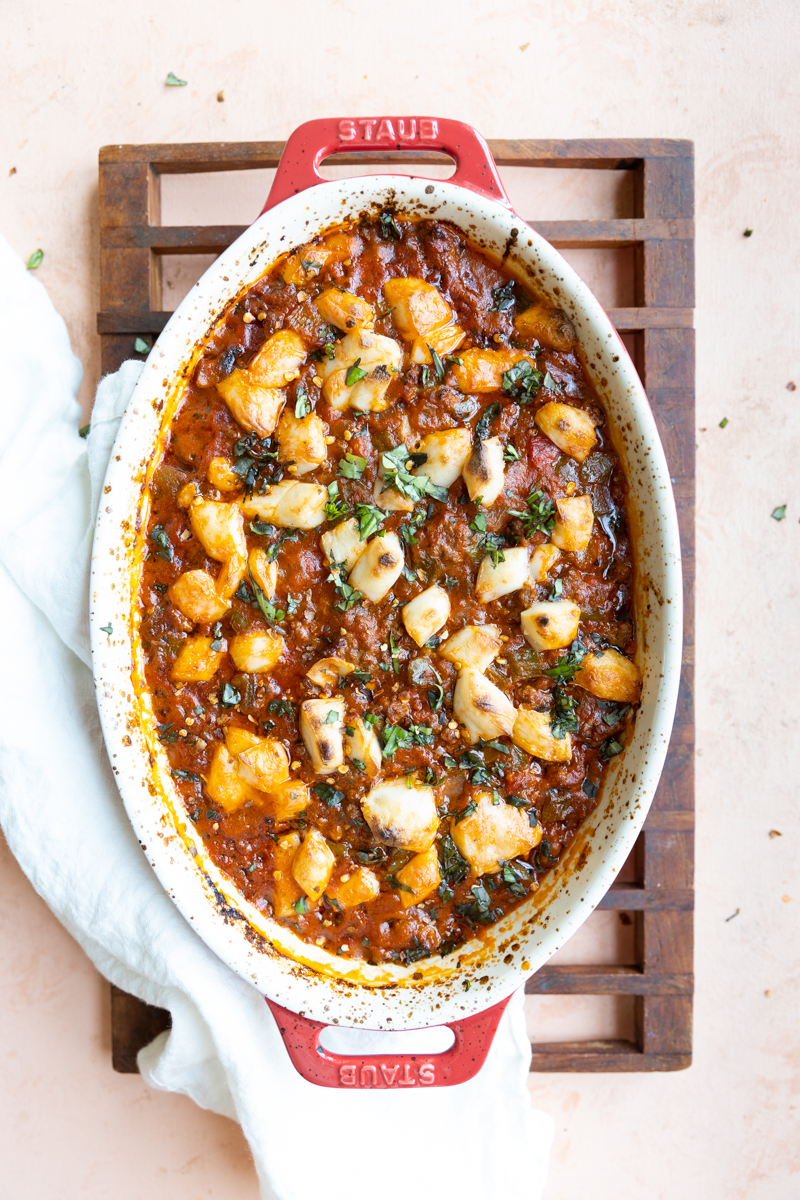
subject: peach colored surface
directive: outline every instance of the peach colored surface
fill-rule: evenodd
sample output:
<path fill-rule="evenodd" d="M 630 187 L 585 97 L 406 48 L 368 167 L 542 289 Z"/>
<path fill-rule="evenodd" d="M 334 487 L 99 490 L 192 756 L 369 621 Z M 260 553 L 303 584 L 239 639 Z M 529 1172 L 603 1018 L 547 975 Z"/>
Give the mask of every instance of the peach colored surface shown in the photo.
<path fill-rule="evenodd" d="M 531 1076 L 533 1103 L 557 1116 L 557 1130 L 546 1200 L 788 1200 L 800 1194 L 798 874 L 798 701 L 787 684 L 796 678 L 799 563 L 800 342 L 796 312 L 800 241 L 799 6 L 792 0 L 581 0 L 379 5 L 358 0 L 228 0 L 223 5 L 178 0 L 159 6 L 32 0 L 3 8 L 5 66 L 0 117 L 0 229 L 22 257 L 44 248 L 39 277 L 64 316 L 86 372 L 82 395 L 87 412 L 98 376 L 99 344 L 93 329 L 98 298 L 97 150 L 105 142 L 277 139 L 311 116 L 413 111 L 461 117 L 490 137 L 671 136 L 696 140 L 698 200 L 698 898 L 694 1067 L 676 1075 Z M 4 996 L 0 1043 L 0 1200 L 32 1195 L 71 1200 L 256 1200 L 258 1190 L 245 1143 L 235 1125 L 110 1071 L 107 986 L 39 900 L 0 841 L 0 947 Z M 534 186 L 509 172 L 511 196 L 529 218 L 627 215 L 632 197 L 624 176 L 544 172 Z M 247 221 L 260 209 L 267 181 L 241 176 L 220 180 L 171 180 L 163 219 Z M 539 1040 L 624 1033 L 631 1015 L 620 1002 L 544 997 L 529 1001 L 530 1028 Z M 632 950 L 615 914 L 596 914 L 559 955 L 562 962 L 626 962 Z M 629 304 L 630 274 L 624 253 L 569 255 L 605 304 Z M 165 297 L 179 298 L 203 263 L 166 260 Z M 189 82 L 184 89 L 163 86 L 169 70 Z M 773 521 L 770 512 L 786 502 L 786 520 Z"/>

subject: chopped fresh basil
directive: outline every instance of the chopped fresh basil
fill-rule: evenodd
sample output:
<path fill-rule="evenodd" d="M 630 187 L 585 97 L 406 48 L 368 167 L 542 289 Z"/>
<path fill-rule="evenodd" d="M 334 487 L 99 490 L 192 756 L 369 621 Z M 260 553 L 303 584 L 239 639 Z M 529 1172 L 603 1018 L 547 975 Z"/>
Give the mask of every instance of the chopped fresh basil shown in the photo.
<path fill-rule="evenodd" d="M 489 431 L 492 423 L 500 413 L 501 407 L 499 401 L 495 401 L 484 409 L 475 427 L 474 438 L 476 442 L 487 439 L 489 435 Z"/>
<path fill-rule="evenodd" d="M 471 890 L 473 900 L 469 903 L 456 906 L 457 910 L 472 923 L 487 924 L 495 919 L 489 895 L 482 883 L 476 883 Z"/>
<path fill-rule="evenodd" d="M 785 504 L 774 509 L 771 514 L 772 518 L 778 521 L 785 519 L 787 505 Z"/>
<path fill-rule="evenodd" d="M 171 70 L 165 80 L 166 86 L 181 87 L 187 86 L 188 81 L 179 79 Z"/>
<path fill-rule="evenodd" d="M 522 522 L 525 534 L 528 538 L 533 532 L 551 533 L 555 523 L 556 508 L 551 498 L 544 492 L 537 490 L 528 495 L 527 502 L 528 511 L 509 510 L 509 515 L 519 518 Z"/>
<path fill-rule="evenodd" d="M 521 360 L 502 375 L 502 388 L 507 395 L 521 399 L 522 403 L 527 403 L 535 392 L 543 385 L 543 378 L 542 373 L 535 369 L 527 358 Z"/>
<path fill-rule="evenodd" d="M 501 312 L 506 311 L 514 305 L 516 299 L 515 294 L 515 285 L 514 281 L 509 281 L 493 291 L 494 302 L 490 311 L 497 312 Z"/>
<path fill-rule="evenodd" d="M 365 713 L 362 718 L 365 724 L 366 725 L 371 728 L 372 727 L 379 723 L 380 719 L 379 717 L 373 714 L 369 713 Z"/>
<path fill-rule="evenodd" d="M 402 237 L 402 233 L 395 220 L 394 214 L 389 209 L 381 211 L 379 215 L 379 220 L 380 224 L 379 228 L 380 236 L 385 240 L 400 240 Z"/>
<path fill-rule="evenodd" d="M 113 629 L 111 623 L 106 626 L 100 627 L 102 632 L 106 633 L 110 637 L 113 633 Z"/>
<path fill-rule="evenodd" d="M 333 724 L 338 721 L 340 717 L 340 713 L 334 710 L 330 710 L 327 715 L 325 719 L 324 724 Z"/>
<path fill-rule="evenodd" d="M 541 671 L 543 675 L 555 679 L 565 681 L 571 680 L 579 669 L 588 650 L 579 639 L 575 639 L 566 654 L 561 656 L 555 667 Z"/>
<path fill-rule="evenodd" d="M 276 527 L 266 522 L 255 519 L 249 523 L 249 528 L 251 532 L 259 536 L 267 536 L 274 533 Z"/>
<path fill-rule="evenodd" d="M 407 545 L 414 545 L 418 544 L 418 539 L 416 535 L 428 516 L 424 510 L 413 514 L 407 523 L 400 525 L 399 532 L 402 539 Z M 414 578 L 413 571 L 410 578 Z M 406 575 L 407 580 L 410 577 Z"/>
<path fill-rule="evenodd" d="M 444 694 L 443 687 L 437 683 L 427 690 L 427 696 L 432 712 L 437 712 L 442 706 L 444 698 Z"/>
<path fill-rule="evenodd" d="M 149 353 L 151 347 L 148 341 L 138 336 L 134 341 L 134 349 L 137 354 L 145 354 Z"/>
<path fill-rule="evenodd" d="M 320 783 L 312 786 L 311 791 L 324 803 L 329 807 L 338 809 L 345 798 L 345 794 L 327 783 Z"/>
<path fill-rule="evenodd" d="M 303 896 L 294 903 L 293 907 L 295 912 L 301 915 L 308 913 L 308 901 L 307 897 Z"/>
<path fill-rule="evenodd" d="M 244 581 L 242 581 L 234 594 L 234 597 L 244 603 L 249 604 L 253 604 L 254 597 Z"/>
<path fill-rule="evenodd" d="M 174 556 L 173 549 L 166 532 L 163 526 L 159 524 L 153 527 L 149 534 L 149 539 L 156 544 L 156 555 L 165 561 L 172 562 Z"/>
<path fill-rule="evenodd" d="M 311 260 L 300 259 L 300 263 L 303 267 L 307 274 L 311 272 L 320 272 L 322 264 L 318 262 Z"/>
<path fill-rule="evenodd" d="M 587 777 L 582 781 L 582 789 L 589 799 L 595 799 L 598 793 L 598 786 Z"/>
<path fill-rule="evenodd" d="M 360 540 L 366 540 L 373 534 L 383 527 L 385 516 L 384 512 L 375 505 L 360 503 L 356 505 L 355 512 L 359 525 Z"/>
<path fill-rule="evenodd" d="M 361 358 L 359 357 L 348 369 L 345 378 L 345 384 L 348 388 L 353 386 L 367 376 L 368 372 L 360 367 Z"/>
<path fill-rule="evenodd" d="M 421 387 L 427 387 L 429 383 L 430 379 L 430 370 L 427 365 L 422 365 L 420 375 Z"/>
<path fill-rule="evenodd" d="M 729 422 L 729 418 L 725 417 L 719 422 L 719 427 L 723 429 L 726 427 Z"/>
<path fill-rule="evenodd" d="M 339 473 L 342 477 L 353 480 L 360 480 L 367 465 L 367 459 L 349 452 L 338 463 Z"/>
<path fill-rule="evenodd" d="M 26 264 L 26 270 L 35 270 L 40 266 L 43 260 L 44 254 L 43 249 L 38 249 L 31 254 Z"/>
<path fill-rule="evenodd" d="M 517 808 L 528 808 L 529 806 L 528 802 L 516 794 L 508 793 L 505 798 L 506 803 Z"/>
<path fill-rule="evenodd" d="M 542 386 L 546 389 L 557 393 L 558 394 L 562 394 L 563 390 L 561 387 L 552 376 L 548 369 L 545 374 Z"/>
<path fill-rule="evenodd" d="M 386 852 L 381 846 L 374 846 L 365 850 L 353 851 L 353 857 L 360 863 L 364 865 L 372 865 L 386 859 Z"/>
<path fill-rule="evenodd" d="M 613 726 L 619 723 L 625 716 L 631 708 L 631 704 L 623 704 L 619 705 L 612 702 L 597 701 L 598 707 L 602 709 L 601 715 L 603 722 L 609 726 Z"/>
<path fill-rule="evenodd" d="M 551 716 L 551 731 L 556 740 L 563 740 L 566 734 L 578 731 L 578 721 L 576 713 L 577 701 L 573 698 L 567 695 L 562 687 L 557 686 L 554 690 L 553 696 L 554 700 Z"/>
<path fill-rule="evenodd" d="M 333 582 L 336 591 L 341 599 L 333 605 L 338 610 L 344 612 L 349 610 L 363 598 L 363 594 L 358 591 L 346 581 L 344 564 L 333 562 L 331 566 L 331 572 L 327 578 L 327 582 Z"/>
<path fill-rule="evenodd" d="M 249 571 L 250 581 L 252 587 L 256 602 L 266 621 L 271 626 L 284 620 L 286 616 L 285 611 L 276 607 L 272 602 L 267 599 L 262 589 L 255 580 L 251 571 Z"/>
<path fill-rule="evenodd" d="M 385 877 L 386 882 L 390 883 L 393 888 L 399 890 L 412 894 L 415 894 L 414 889 L 402 883 L 392 874 L 387 874 Z"/>
<path fill-rule="evenodd" d="M 457 884 L 467 877 L 469 870 L 469 864 L 460 853 L 450 834 L 445 834 L 439 841 L 437 849 L 439 860 L 440 872 L 444 880 L 452 884 Z"/>
<path fill-rule="evenodd" d="M 180 779 L 192 782 L 200 782 L 200 776 L 184 770 L 174 769 L 170 771 L 172 776 Z M 215 819 L 217 815 L 215 812 L 210 819 Z"/>
<path fill-rule="evenodd" d="M 91 424 L 89 423 L 79 428 L 79 436 L 85 439 L 89 434 L 91 428 Z"/>
<path fill-rule="evenodd" d="M 448 497 L 447 489 L 433 484 L 426 474 L 414 475 L 409 472 L 408 465 L 414 465 L 413 458 L 404 443 L 393 450 L 382 455 L 381 460 L 384 476 L 383 492 L 392 487 L 415 504 L 421 502 L 427 494 L 437 500 L 446 501 Z"/>
<path fill-rule="evenodd" d="M 599 747 L 600 755 L 603 759 L 607 760 L 621 753 L 624 747 L 616 738 L 609 738 Z"/>
<path fill-rule="evenodd" d="M 225 682 L 221 687 L 219 693 L 221 705 L 226 708 L 231 708 L 236 706 L 241 701 L 241 695 L 239 691 L 229 683 Z"/>
<path fill-rule="evenodd" d="M 470 800 L 464 808 L 456 812 L 454 820 L 456 825 L 474 813 L 477 809 L 477 802 L 474 800 Z"/>
<path fill-rule="evenodd" d="M 563 580 L 560 578 L 556 578 L 553 582 L 552 588 L 548 598 L 549 601 L 557 601 L 561 599 L 563 591 Z"/>
<path fill-rule="evenodd" d="M 430 345 L 427 346 L 432 360 L 435 379 L 439 383 L 443 382 L 446 372 L 446 368 L 441 358 L 435 349 Z"/>
<path fill-rule="evenodd" d="M 293 717 L 293 711 L 291 703 L 286 699 L 277 699 L 269 702 L 267 706 L 268 712 L 272 715 L 285 715 L 291 718 Z"/>
<path fill-rule="evenodd" d="M 509 443 L 504 450 L 503 457 L 505 462 L 515 462 L 520 461 L 520 454 L 513 445 Z"/>
<path fill-rule="evenodd" d="M 304 386 L 299 384 L 296 390 L 295 411 L 295 417 L 301 419 L 308 415 L 311 411 L 311 404 Z"/>

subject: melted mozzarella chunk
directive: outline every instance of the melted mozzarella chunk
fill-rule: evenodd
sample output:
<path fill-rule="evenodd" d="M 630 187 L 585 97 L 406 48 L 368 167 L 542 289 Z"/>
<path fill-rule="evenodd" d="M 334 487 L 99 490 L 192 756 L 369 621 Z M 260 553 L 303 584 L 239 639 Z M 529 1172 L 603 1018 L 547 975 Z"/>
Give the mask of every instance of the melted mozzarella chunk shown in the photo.
<path fill-rule="evenodd" d="M 550 543 L 544 543 L 536 548 L 531 559 L 529 578 L 531 583 L 541 583 L 545 582 L 549 573 L 561 557 L 561 551 Z"/>
<path fill-rule="evenodd" d="M 552 542 L 561 550 L 572 552 L 585 550 L 591 538 L 593 526 L 593 509 L 589 496 L 555 499 L 557 514 L 551 536 Z"/>
<path fill-rule="evenodd" d="M 498 654 L 501 647 L 500 628 L 496 625 L 468 625 L 451 636 L 438 652 L 445 658 L 459 668 L 471 667 L 483 673 Z"/>
<path fill-rule="evenodd" d="M 432 585 L 407 603 L 402 610 L 403 620 L 406 630 L 420 648 L 435 634 L 445 626 L 449 617 L 451 608 L 449 596 L 446 591 L 437 585 Z"/>
<path fill-rule="evenodd" d="M 543 651 L 560 649 L 570 645 L 577 635 L 581 614 L 580 608 L 571 600 L 563 599 L 556 601 L 545 601 L 536 603 L 521 613 L 520 620 L 522 632 L 529 644 L 535 649 Z"/>
<path fill-rule="evenodd" d="M 400 895 L 403 906 L 408 907 L 421 903 L 436 890 L 441 882 L 441 877 L 437 851 L 435 845 L 427 850 L 414 856 L 409 862 L 396 873 L 397 880 L 411 891 L 400 890 Z"/>
<path fill-rule="evenodd" d="M 427 435 L 420 443 L 418 450 L 427 456 L 426 461 L 411 472 L 416 476 L 424 475 L 435 485 L 448 488 L 454 483 L 461 473 L 472 452 L 472 441 L 470 431 L 462 428 L 451 428 Z"/>
<path fill-rule="evenodd" d="M 282 657 L 285 646 L 284 641 L 279 633 L 272 631 L 247 631 L 232 637 L 230 644 L 230 653 L 237 670 L 252 673 L 261 673 L 270 671 Z"/>
<path fill-rule="evenodd" d="M 321 543 L 326 562 L 330 566 L 337 564 L 342 564 L 346 571 L 350 572 L 367 547 L 367 543 L 361 539 L 357 519 L 353 517 L 341 522 L 332 529 L 327 531 L 321 535 Z"/>
<path fill-rule="evenodd" d="M 499 437 L 493 437 L 479 442 L 462 469 L 462 473 L 471 501 L 478 499 L 485 508 L 491 506 L 502 492 L 505 481 L 503 451 L 503 445 Z"/>
<path fill-rule="evenodd" d="M 570 405 L 553 401 L 545 404 L 535 413 L 534 421 L 538 428 L 563 452 L 579 462 L 583 462 L 591 451 L 597 440 L 594 423 L 587 413 Z"/>
<path fill-rule="evenodd" d="M 543 346 L 562 351 L 569 350 L 576 340 L 574 327 L 562 310 L 550 308 L 543 304 L 534 304 L 516 317 L 514 323 L 516 331 L 524 338 L 535 337 Z"/>
<path fill-rule="evenodd" d="M 415 785 L 413 777 L 401 777 L 384 781 L 373 787 L 361 801 L 363 814 L 375 839 L 381 843 L 404 849 L 418 851 L 427 850 L 434 842 L 439 822 L 434 790 L 429 787 Z"/>
<path fill-rule="evenodd" d="M 292 874 L 292 864 L 300 844 L 300 834 L 293 832 L 278 838 L 273 853 L 273 909 L 276 917 L 287 917 L 295 915 L 294 905 L 301 897 L 302 893 Z"/>
<path fill-rule="evenodd" d="M 237 504 L 203 499 L 198 496 L 192 502 L 189 508 L 189 517 L 194 532 L 209 556 L 223 564 L 223 569 L 216 582 L 217 591 L 224 599 L 229 599 L 240 583 L 247 565 L 247 551 L 242 512 Z"/>
<path fill-rule="evenodd" d="M 227 646 L 223 639 L 219 651 L 211 648 L 213 638 L 207 637 L 194 637 L 185 643 L 179 653 L 173 666 L 170 676 L 172 680 L 180 682 L 208 682 L 218 670 Z"/>
<path fill-rule="evenodd" d="M 516 716 L 516 709 L 507 696 L 481 673 L 473 668 L 467 667 L 459 671 L 453 698 L 453 711 L 456 718 L 466 729 L 473 743 L 480 739 L 491 740 L 501 736 L 511 734 Z"/>
<path fill-rule="evenodd" d="M 326 840 L 318 830 L 312 829 L 307 834 L 294 856 L 291 869 L 293 877 L 309 898 L 315 902 L 321 897 L 332 874 L 336 860 Z"/>
<path fill-rule="evenodd" d="M 453 367 L 453 372 L 459 389 L 465 393 L 484 393 L 501 389 L 505 372 L 524 359 L 528 360 L 536 370 L 536 360 L 521 351 L 507 349 L 489 350 L 475 348 L 466 350 L 460 356 L 462 363 Z"/>
<path fill-rule="evenodd" d="M 235 491 L 242 490 L 242 478 L 233 471 L 231 461 L 223 456 L 215 456 L 209 463 L 206 473 L 206 477 L 213 487 L 217 488 L 221 491 Z"/>
<path fill-rule="evenodd" d="M 598 698 L 611 701 L 632 703 L 638 701 L 641 690 L 641 674 L 637 665 L 615 648 L 610 647 L 601 652 L 587 654 L 574 678 L 575 682 Z"/>
<path fill-rule="evenodd" d="M 452 321 L 453 311 L 439 291 L 434 286 L 419 278 L 413 277 L 400 277 L 387 280 L 383 288 L 384 296 L 388 305 L 393 308 L 393 320 L 406 340 L 414 340 Z"/>
<path fill-rule="evenodd" d="M 553 762 L 565 762 L 570 761 L 572 754 L 571 736 L 567 731 L 560 740 L 553 735 L 551 727 L 551 713 L 540 712 L 522 705 L 518 712 L 512 735 L 513 742 L 529 754 L 544 761 Z"/>
<path fill-rule="evenodd" d="M 277 430 L 279 461 L 288 464 L 287 469 L 292 475 L 301 475 L 316 469 L 327 461 L 326 426 L 319 416 L 314 413 L 310 413 L 301 418 L 296 417 L 293 411 L 286 409 L 279 420 Z"/>
<path fill-rule="evenodd" d="M 374 778 L 380 770 L 382 763 L 382 754 L 378 737 L 374 730 L 366 725 L 362 719 L 358 718 L 348 718 L 345 728 L 345 752 L 348 758 L 358 766 L 366 771 L 367 777 Z"/>
<path fill-rule="evenodd" d="M 380 894 L 380 882 L 375 873 L 368 868 L 362 866 L 358 868 L 349 876 L 342 876 L 334 888 L 328 888 L 327 893 L 329 897 L 334 900 L 343 908 L 351 908 L 375 899 Z"/>
<path fill-rule="evenodd" d="M 217 384 L 217 388 L 237 422 L 262 438 L 272 435 L 284 398 L 281 388 L 298 374 L 299 368 L 306 360 L 307 354 L 304 342 L 296 333 L 282 329 L 269 337 L 247 369 L 237 368 L 228 377 Z"/>
<path fill-rule="evenodd" d="M 335 687 L 341 678 L 346 678 L 355 668 L 355 664 L 338 657 L 328 657 L 317 661 L 306 673 L 308 678 L 314 683 L 322 687 Z"/>
<path fill-rule="evenodd" d="M 281 274 L 285 283 L 298 286 L 312 282 L 316 277 L 320 269 L 331 264 L 348 260 L 358 254 L 359 240 L 356 235 L 345 233 L 336 233 L 330 235 L 317 245 L 311 244 L 302 247 L 286 259 Z"/>
<path fill-rule="evenodd" d="M 360 592 L 375 604 L 386 596 L 401 574 L 404 560 L 402 547 L 396 534 L 388 533 L 371 540 L 351 571 L 348 580 L 351 586 Z"/>
<path fill-rule="evenodd" d="M 253 496 L 242 503 L 241 509 L 244 514 L 251 517 L 255 516 L 280 526 L 307 530 L 319 526 L 325 519 L 325 506 L 328 500 L 327 489 L 319 484 L 290 481 L 283 481 L 268 488 L 263 495 Z"/>
<path fill-rule="evenodd" d="M 216 589 L 216 581 L 204 570 L 192 570 L 182 574 L 168 590 L 168 598 L 189 620 L 199 623 L 210 623 L 221 619 L 230 607 L 229 601 L 221 598 Z"/>
<path fill-rule="evenodd" d="M 325 321 L 346 333 L 362 327 L 371 328 L 374 321 L 374 312 L 372 306 L 363 298 L 355 294 L 341 291 L 337 288 L 333 287 L 322 292 L 315 300 L 316 307 Z"/>
<path fill-rule="evenodd" d="M 383 411 L 388 405 L 386 393 L 393 374 L 399 372 L 402 364 L 402 350 L 396 341 L 360 327 L 336 343 L 334 358 L 320 363 L 319 371 L 324 380 L 323 395 L 331 406 L 341 411 L 348 407 L 360 411 Z M 367 372 L 363 377 L 358 377 L 358 372 Z"/>
<path fill-rule="evenodd" d="M 308 700 L 302 703 L 300 715 L 300 732 L 315 771 L 321 774 L 330 774 L 343 764 L 344 755 L 343 746 L 343 720 L 345 709 L 344 698 L 340 696 Z"/>
<path fill-rule="evenodd" d="M 502 550 L 503 560 L 495 564 L 490 554 L 485 555 L 480 564 L 476 585 L 476 597 L 482 603 L 487 603 L 518 590 L 528 583 L 528 552 L 526 547 L 515 547 Z"/>
<path fill-rule="evenodd" d="M 540 843 L 542 835 L 541 826 L 532 827 L 526 812 L 503 802 L 495 805 L 491 791 L 481 791 L 474 796 L 477 806 L 474 812 L 453 825 L 451 835 L 459 851 L 471 866 L 473 876 L 495 873 L 500 869 L 502 863 L 529 852 Z"/>
<path fill-rule="evenodd" d="M 442 360 L 453 354 L 466 336 L 465 330 L 453 323 L 431 331 L 425 335 L 413 340 L 411 351 L 411 361 L 418 364 L 431 365 L 433 361 L 431 350 L 435 351 Z"/>
<path fill-rule="evenodd" d="M 248 558 L 248 568 L 253 580 L 261 589 L 267 599 L 272 599 L 276 589 L 278 571 L 277 562 L 268 558 L 266 551 L 259 548 L 253 548 L 250 552 Z"/>

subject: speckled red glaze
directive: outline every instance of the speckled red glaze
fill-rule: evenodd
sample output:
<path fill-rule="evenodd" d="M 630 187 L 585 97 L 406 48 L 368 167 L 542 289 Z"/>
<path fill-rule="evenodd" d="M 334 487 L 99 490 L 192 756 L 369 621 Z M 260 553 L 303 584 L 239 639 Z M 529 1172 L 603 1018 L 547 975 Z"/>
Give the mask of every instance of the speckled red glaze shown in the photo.
<path fill-rule="evenodd" d="M 426 118 L 369 118 L 324 122 L 322 144 L 301 128 L 287 146 L 305 145 L 303 176 L 277 173 L 286 198 L 269 207 L 209 269 L 176 310 L 148 358 L 121 425 L 108 470 L 93 551 L 91 618 L 95 681 L 104 734 L 123 802 L 149 861 L 183 915 L 218 956 L 280 1008 L 319 1023 L 394 1030 L 460 1022 L 497 1006 L 553 955 L 598 904 L 628 856 L 648 812 L 668 748 L 680 674 L 682 605 L 678 526 L 668 471 L 649 404 L 630 358 L 602 308 L 562 257 L 510 210 L 485 143 L 465 125 Z M 409 966 L 363 964 L 308 945 L 251 906 L 207 856 L 174 790 L 166 757 L 155 736 L 150 700 L 141 683 L 141 655 L 136 632 L 136 600 L 149 479 L 183 387 L 217 319 L 281 254 L 323 232 L 389 206 L 406 215 L 433 216 L 456 223 L 472 241 L 503 262 L 525 284 L 565 310 L 574 325 L 630 486 L 629 519 L 637 564 L 635 603 L 644 687 L 631 742 L 612 763 L 596 810 L 582 827 L 566 859 L 529 900 L 447 959 L 433 957 Z M 321 182 L 316 168 L 327 148 L 401 148 L 407 142 L 451 153 L 460 162 L 455 179 L 441 181 L 397 174 Z M 397 135 L 402 119 L 408 137 L 378 140 L 382 121 Z"/>

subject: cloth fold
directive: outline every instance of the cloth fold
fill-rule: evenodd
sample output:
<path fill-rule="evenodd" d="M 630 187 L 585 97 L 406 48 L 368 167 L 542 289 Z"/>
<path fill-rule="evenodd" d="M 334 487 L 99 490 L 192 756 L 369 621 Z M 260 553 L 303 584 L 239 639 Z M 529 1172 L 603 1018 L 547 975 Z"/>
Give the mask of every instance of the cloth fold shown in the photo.
<path fill-rule="evenodd" d="M 33 886 L 103 974 L 121 988 L 172 1013 L 172 1028 L 139 1053 L 141 1074 L 154 1088 L 186 1094 L 202 1107 L 239 1121 L 251 1148 L 264 1198 L 303 1200 L 323 1194 L 330 1200 L 358 1200 L 378 1187 L 383 1200 L 406 1200 L 410 1186 L 420 1200 L 456 1193 L 468 1200 L 506 1193 L 537 1200 L 544 1186 L 552 1131 L 551 1117 L 531 1109 L 526 1086 L 529 1058 L 521 992 L 511 1000 L 485 1066 L 475 1079 L 459 1087 L 402 1092 L 332 1092 L 307 1083 L 294 1072 L 264 998 L 211 953 L 176 909 L 144 859 L 119 797 L 103 744 L 89 665 L 88 608 L 91 540 L 105 473 L 119 421 L 143 364 L 129 361 L 98 385 L 89 438 L 80 439 L 77 392 L 82 372 L 63 322 L 40 285 L 0 237 L 0 359 L 4 368 L 6 401 L 0 440 L 0 604 L 9 636 L 2 640 L 3 677 L 15 683 L 0 690 L 0 822 L 10 847 Z M 342 1128 L 358 1127 L 358 1158 L 342 1152 Z M 365 1034 L 364 1053 L 390 1034 Z"/>

